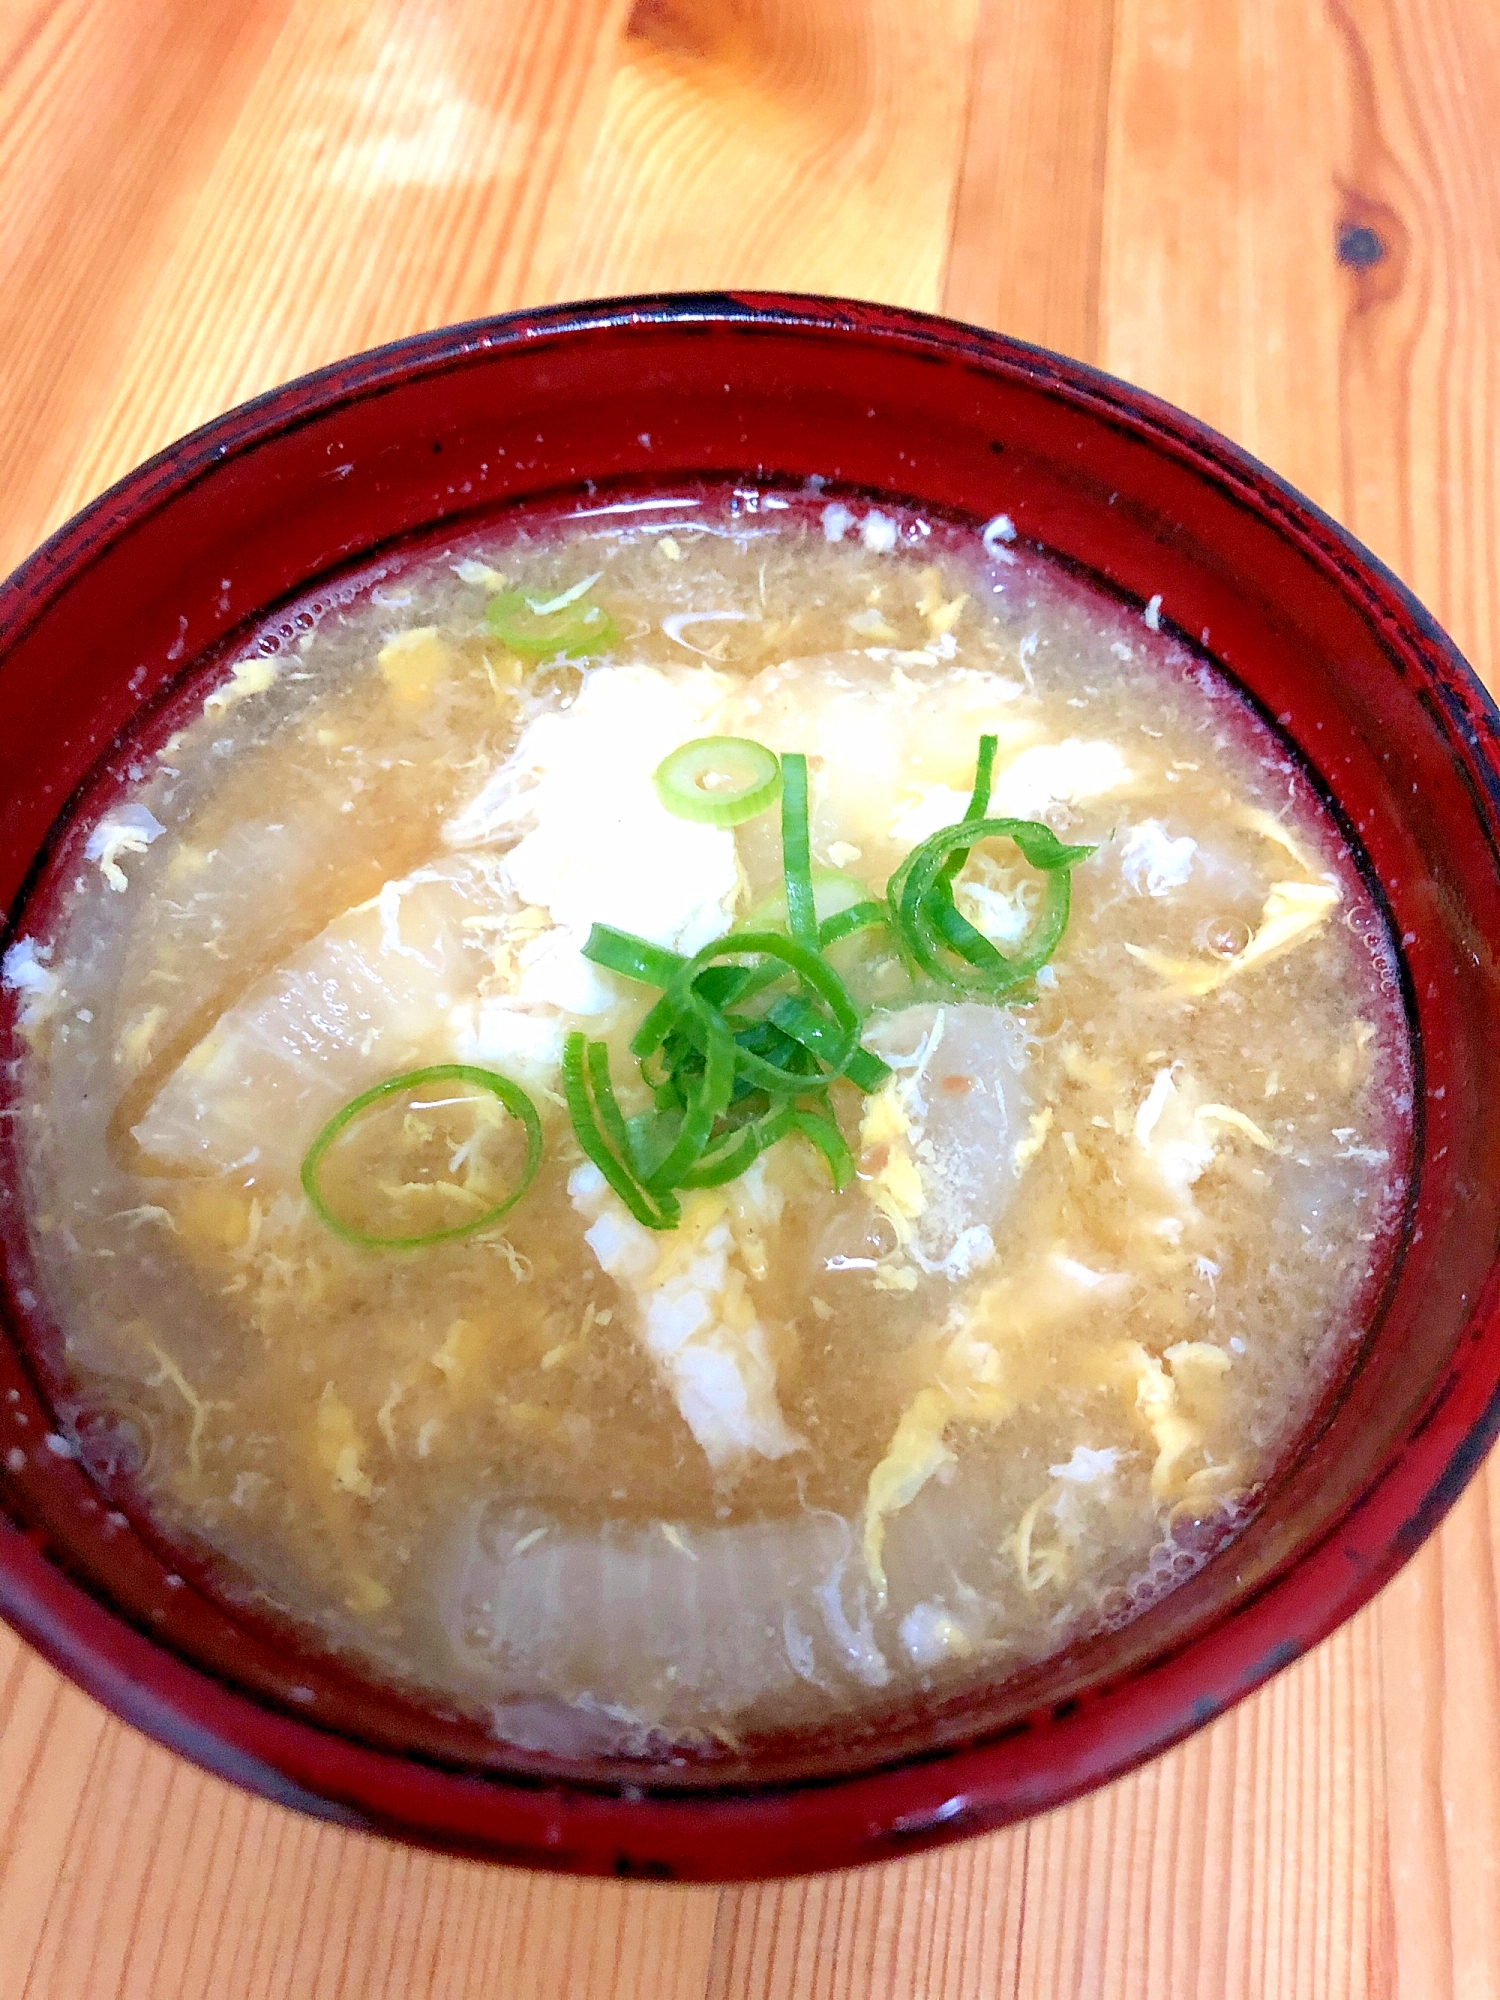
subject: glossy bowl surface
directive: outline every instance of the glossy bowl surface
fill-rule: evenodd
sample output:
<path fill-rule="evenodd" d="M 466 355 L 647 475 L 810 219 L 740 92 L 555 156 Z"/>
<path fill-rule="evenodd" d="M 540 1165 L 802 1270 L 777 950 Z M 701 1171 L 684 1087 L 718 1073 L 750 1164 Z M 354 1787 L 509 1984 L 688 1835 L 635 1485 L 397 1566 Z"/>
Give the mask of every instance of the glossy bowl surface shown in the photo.
<path fill-rule="evenodd" d="M 185 675 L 222 660 L 279 604 L 402 539 L 508 505 L 705 477 L 805 481 L 985 519 L 1003 510 L 1033 540 L 1140 604 L 1160 592 L 1164 622 L 1227 668 L 1298 749 L 1363 853 L 1401 942 L 1417 1064 L 1417 1170 L 1407 1232 L 1355 1363 L 1240 1538 L 1134 1624 L 1075 1647 L 1022 1678 L 927 1707 L 897 1707 L 857 1730 L 759 1745 L 725 1764 L 685 1769 L 558 1761 L 504 1750 L 472 1723 L 419 1710 L 219 1601 L 73 1461 L 52 1451 L 36 1303 L 28 1291 L 12 1161 L 0 1164 L 6 1319 L 0 1334 L 0 1611 L 65 1672 L 127 1719 L 222 1775 L 329 1818 L 452 1850 L 565 1869 L 710 1879 L 783 1874 L 877 1859 L 1039 1812 L 1125 1771 L 1219 1713 L 1350 1616 L 1412 1552 L 1459 1493 L 1500 1424 L 1500 1093 L 1493 1053 L 1500 1044 L 1500 717 L 1451 644 L 1401 585 L 1335 525 L 1245 454 L 1178 411 L 1087 368 L 986 333 L 891 309 L 793 297 L 704 295 L 556 308 L 427 334 L 329 368 L 222 417 L 145 465 L 62 529 L 0 591 L 0 899 L 15 925 L 70 797 L 113 767 L 122 730 Z"/>

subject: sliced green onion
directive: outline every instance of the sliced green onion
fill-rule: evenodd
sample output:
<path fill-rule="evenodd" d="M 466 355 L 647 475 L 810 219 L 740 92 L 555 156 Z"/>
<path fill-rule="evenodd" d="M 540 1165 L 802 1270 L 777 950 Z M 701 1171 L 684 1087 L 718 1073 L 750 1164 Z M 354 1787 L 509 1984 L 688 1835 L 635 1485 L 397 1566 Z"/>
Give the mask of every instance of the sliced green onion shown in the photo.
<path fill-rule="evenodd" d="M 1042 822 L 987 816 L 998 738 L 981 737 L 974 783 L 963 820 L 934 834 L 904 858 L 877 902 L 855 878 L 811 866 L 807 758 L 789 752 L 777 763 L 765 747 L 739 738 L 704 739 L 673 753 L 657 771 L 658 790 L 671 808 L 697 820 L 731 824 L 770 803 L 751 780 L 776 773 L 782 799 L 783 891 L 760 906 L 749 923 L 688 958 L 608 925 L 595 925 L 583 952 L 597 964 L 660 992 L 630 1043 L 654 1109 L 625 1120 L 615 1099 L 605 1045 L 570 1036 L 564 1059 L 565 1092 L 579 1142 L 638 1220 L 656 1229 L 673 1228 L 681 1215 L 673 1190 L 716 1186 L 739 1176 L 767 1146 L 797 1131 L 821 1152 L 837 1190 L 847 1186 L 855 1168 L 849 1147 L 823 1100 L 841 1077 L 866 1094 L 879 1090 L 892 1072 L 859 1038 L 864 1017 L 824 951 L 866 929 L 887 926 L 908 969 L 950 991 L 996 1001 L 1039 971 L 1055 949 L 1069 918 L 1071 868 L 1094 850 L 1065 844 Z M 997 837 L 1010 840 L 1044 879 L 1044 905 L 1020 955 L 1009 957 L 961 914 L 954 899 L 954 881 L 975 846 Z M 710 800 L 702 780 L 711 770 L 731 780 Z"/>
<path fill-rule="evenodd" d="M 417 1249 L 475 1234 L 493 1224 L 513 1207 L 530 1186 L 540 1165 L 543 1144 L 540 1122 L 533 1101 L 519 1085 L 494 1071 L 463 1064 L 445 1064 L 421 1068 L 395 1076 L 355 1097 L 331 1117 L 315 1137 L 301 1164 L 301 1183 L 311 1207 L 325 1226 L 342 1239 L 361 1248 L 401 1250 Z M 367 1111 L 403 1091 L 441 1082 L 462 1082 L 493 1095 L 522 1125 L 526 1135 L 525 1159 L 517 1185 L 505 1199 L 459 1225 L 416 1235 L 388 1235 L 360 1230 L 341 1221 L 330 1208 L 320 1186 L 319 1173 L 327 1153 L 344 1132 Z"/>
<path fill-rule="evenodd" d="M 584 658 L 606 651 L 616 638 L 616 626 L 607 612 L 583 597 L 568 601 L 573 593 L 566 593 L 538 612 L 520 591 L 507 590 L 489 600 L 484 618 L 491 633 L 512 651 L 530 659 Z"/>
<path fill-rule="evenodd" d="M 981 736 L 976 763 L 976 774 L 970 797 L 960 824 L 970 824 L 984 817 L 987 810 L 993 782 L 993 768 L 997 746 L 997 737 L 991 733 Z M 888 907 L 893 911 L 899 906 L 906 881 L 925 848 L 925 844 L 910 852 L 887 884 Z M 958 875 L 967 860 L 969 849 L 959 844 L 950 851 L 941 871 L 941 878 L 946 883 Z"/>
<path fill-rule="evenodd" d="M 824 867 L 814 867 L 810 870 L 815 906 L 821 926 L 852 906 L 869 901 L 871 894 L 869 888 L 857 878 L 843 871 Z M 760 901 L 744 920 L 746 929 L 788 928 L 784 883 Z"/>
<path fill-rule="evenodd" d="M 890 1067 L 872 1051 L 860 1045 L 845 1063 L 843 1072 L 848 1081 L 866 1095 L 879 1091 L 892 1075 Z"/>
<path fill-rule="evenodd" d="M 608 925 L 595 923 L 582 949 L 582 955 L 605 968 L 638 982 L 665 987 L 685 962 L 681 955 L 630 933 L 619 931 Z"/>
<path fill-rule="evenodd" d="M 761 813 L 774 802 L 782 786 L 781 768 L 773 752 L 749 738 L 719 736 L 692 740 L 670 753 L 657 768 L 653 781 L 660 801 L 670 812 L 690 821 L 722 827 L 732 827 Z"/>
<path fill-rule="evenodd" d="M 593 1040 L 586 1043 L 584 1052 L 586 1072 L 600 1126 L 607 1141 L 626 1162 L 632 1162 L 633 1152 L 625 1120 L 619 1108 L 610 1073 L 608 1047 L 603 1041 Z"/>
<path fill-rule="evenodd" d="M 820 947 L 826 950 L 833 944 L 864 929 L 885 924 L 889 914 L 883 904 L 867 899 L 854 904 L 822 920 L 819 925 L 818 938 Z"/>
<path fill-rule="evenodd" d="M 811 871 L 814 906 L 818 919 L 817 945 L 822 951 L 869 928 L 886 925 L 889 916 L 884 900 L 875 900 L 866 884 L 844 871 L 815 867 Z M 784 885 L 758 903 L 745 920 L 747 929 L 789 928 Z"/>
<path fill-rule="evenodd" d="M 642 1064 L 665 1047 L 670 1036 L 677 1032 L 682 1008 L 672 996 L 673 989 L 680 974 L 681 967 L 661 995 L 648 1011 L 631 1041 L 630 1050 Z"/>
<path fill-rule="evenodd" d="M 654 1106 L 660 1112 L 683 1109 L 686 1101 L 676 1070 L 670 1070 L 662 1082 L 651 1086 Z"/>
<path fill-rule="evenodd" d="M 760 1153 L 790 1130 L 791 1110 L 783 1108 L 738 1129 L 724 1142 L 702 1157 L 698 1164 L 685 1174 L 681 1184 L 689 1188 L 704 1188 L 722 1185 L 746 1172 Z"/>
<path fill-rule="evenodd" d="M 674 1114 L 683 1108 L 678 1103 L 665 1113 L 659 1110 L 638 1114 L 626 1121 L 629 1140 L 630 1156 L 641 1184 L 649 1189 L 654 1174 L 671 1147 L 680 1125 L 680 1119 Z"/>
<path fill-rule="evenodd" d="M 986 816 L 993 784 L 993 769 L 997 748 L 997 735 L 985 734 L 981 736 L 976 762 L 976 774 L 970 801 L 964 816 L 966 820 L 977 820 Z"/>
<path fill-rule="evenodd" d="M 967 823 L 983 819 L 988 809 L 993 781 L 993 771 L 998 739 L 994 734 L 981 735 L 976 764 L 976 772 L 970 798 L 963 817 Z M 967 850 L 956 850 L 949 855 L 944 867 L 944 873 L 950 881 L 960 872 L 967 858 Z"/>
<path fill-rule="evenodd" d="M 972 966 L 997 969 L 1006 963 L 997 947 L 959 912 L 953 900 L 952 891 L 940 876 L 933 887 L 925 912 L 935 933 Z"/>
<path fill-rule="evenodd" d="M 728 1110 L 735 1073 L 736 1050 L 728 1034 L 700 1004 L 699 1012 L 708 1042 L 703 1076 L 687 1098 L 678 1132 L 668 1152 L 652 1172 L 649 1182 L 652 1191 L 671 1188 L 700 1161 L 709 1144 L 715 1122 Z"/>
<path fill-rule="evenodd" d="M 631 1162 L 612 1149 L 595 1105 L 591 1084 L 597 1072 L 597 1061 L 591 1062 L 591 1046 L 583 1032 L 574 1031 L 565 1040 L 562 1067 L 565 1100 L 575 1134 L 582 1149 L 635 1218 L 645 1226 L 663 1231 L 675 1227 L 680 1218 L 680 1206 L 670 1192 L 652 1193 L 642 1185 Z M 618 1114 L 617 1106 L 612 1116 L 606 1111 L 610 1124 Z M 592 1047 L 604 1049 L 606 1045 L 596 1042 Z M 608 1076 L 606 1049 L 604 1075 Z M 613 1103 L 612 1085 L 608 1096 Z"/>
<path fill-rule="evenodd" d="M 824 1114 L 799 1109 L 791 1113 L 791 1126 L 811 1142 L 822 1155 L 827 1163 L 835 1192 L 843 1192 L 854 1176 L 854 1162 L 852 1154 L 837 1125 Z"/>
<path fill-rule="evenodd" d="M 787 753 L 782 759 L 782 837 L 787 921 L 792 937 L 815 951 L 818 944 L 818 920 L 811 872 L 807 768 L 806 757 L 800 753 Z"/>
<path fill-rule="evenodd" d="M 1070 915 L 1070 869 L 1094 851 L 1090 846 L 1067 846 L 1042 822 L 1008 819 L 964 820 L 936 832 L 904 861 L 888 887 L 892 922 L 904 954 L 915 967 L 949 989 L 996 998 L 1030 978 L 1048 961 L 1060 940 Z M 952 889 L 943 870 L 950 855 L 992 838 L 1010 839 L 1027 862 L 1046 877 L 1046 901 L 1025 951 L 1014 959 L 1002 953 L 960 915 L 952 903 Z M 945 949 L 960 961 L 944 956 Z"/>
<path fill-rule="evenodd" d="M 752 996 L 782 975 L 774 965 L 757 968 L 736 965 L 710 966 L 694 982 L 694 989 L 710 1006 L 726 1008 L 736 1001 Z"/>
<path fill-rule="evenodd" d="M 789 995 L 777 1001 L 767 1017 L 776 1027 L 811 1053 L 831 1062 L 835 1059 L 838 1047 L 837 1033 L 801 996 Z M 889 1067 L 871 1051 L 858 1046 L 842 1057 L 841 1072 L 866 1093 L 880 1089 L 892 1074 Z"/>
<path fill-rule="evenodd" d="M 822 1053 L 829 1073 L 811 1084 L 741 1047 L 737 1063 L 740 1073 L 773 1092 L 826 1087 L 857 1047 L 861 1019 L 840 977 L 815 950 L 778 932 L 734 931 L 700 951 L 681 968 L 631 1044 L 639 1057 L 649 1056 L 674 1027 L 697 1043 L 697 1023 L 692 1019 L 693 985 L 700 973 L 724 958 L 751 955 L 779 961 L 828 1009 L 836 1032 Z"/>

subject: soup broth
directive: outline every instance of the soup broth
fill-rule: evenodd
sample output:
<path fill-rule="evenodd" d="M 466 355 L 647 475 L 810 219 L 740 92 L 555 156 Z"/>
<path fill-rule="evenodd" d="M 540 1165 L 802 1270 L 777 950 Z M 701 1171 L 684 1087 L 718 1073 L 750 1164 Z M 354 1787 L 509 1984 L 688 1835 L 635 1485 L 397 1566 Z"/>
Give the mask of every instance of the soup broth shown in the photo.
<path fill-rule="evenodd" d="M 1404 1197 L 1411 1082 L 1395 961 L 1378 912 L 1322 806 L 1278 739 L 1210 666 L 1145 618 L 1020 547 L 1003 518 L 978 533 L 862 504 L 739 489 L 515 522 L 399 562 L 287 618 L 135 761 L 130 785 L 73 829 L 54 921 L 20 936 L 3 961 L 26 1047 L 14 1082 L 33 1258 L 75 1390 L 64 1448 L 134 1487 L 163 1529 L 215 1557 L 227 1593 L 267 1603 L 404 1686 L 482 1713 L 511 1742 L 677 1755 L 971 1676 L 992 1679 L 1139 1612 L 1234 1531 L 1340 1363 L 1382 1269 Z M 653 1055 L 640 1056 L 677 966 L 734 930 L 794 940 L 829 973 L 725 955 Z M 735 1097 L 697 1153 L 684 1132 L 747 968 L 769 981 L 738 1020 Z M 952 841 L 922 895 L 903 907 L 919 855 L 966 816 L 1011 829 Z M 797 851 L 797 756 L 806 756 L 813 930 Z M 848 1002 L 864 1057 L 818 1077 Z M 755 1053 L 811 1080 L 805 1093 L 756 1092 Z M 637 941 L 634 977 L 599 959 L 595 924 Z M 690 1184 L 731 1140 L 747 1146 L 743 1171 Z M 671 753 L 724 737 L 695 778 Z"/>

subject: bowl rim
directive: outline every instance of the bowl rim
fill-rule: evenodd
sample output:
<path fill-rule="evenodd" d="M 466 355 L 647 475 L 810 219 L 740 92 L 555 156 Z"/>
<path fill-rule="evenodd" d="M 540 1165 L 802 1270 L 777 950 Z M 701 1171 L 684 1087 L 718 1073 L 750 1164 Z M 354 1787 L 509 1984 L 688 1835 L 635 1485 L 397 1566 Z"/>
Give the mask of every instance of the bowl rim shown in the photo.
<path fill-rule="evenodd" d="M 880 1769 L 681 1794 L 624 1784 L 612 1790 L 503 1772 L 461 1773 L 346 1737 L 231 1686 L 137 1628 L 87 1582 L 51 1560 L 0 1501 L 0 1613 L 48 1659 L 113 1712 L 217 1775 L 327 1819 L 454 1852 L 575 1870 L 710 1880 L 782 1875 L 884 1859 L 1063 1803 L 1142 1764 L 1254 1690 L 1349 1618 L 1401 1567 L 1456 1501 L 1500 1427 L 1500 1266 L 1493 1263 L 1469 1314 L 1468 1396 L 1448 1396 L 1424 1413 L 1336 1520 L 1245 1597 L 1140 1666 L 1019 1726 L 1045 1728 L 1052 1756 L 1027 1797 L 1006 1757 L 1018 1730 L 910 1755 Z M 989 330 L 909 309 L 807 294 L 685 291 L 528 308 L 410 335 L 301 375 L 215 417 L 141 463 L 58 528 L 0 586 L 0 656 L 20 640 L 115 537 L 266 439 L 421 378 L 433 379 L 507 349 L 645 323 L 725 323 L 882 338 L 1027 378 L 1056 399 L 1151 440 L 1311 547 L 1374 629 L 1397 630 L 1441 672 L 1484 769 L 1489 817 L 1500 820 L 1500 711 L 1438 622 L 1376 555 L 1262 462 L 1193 416 L 1098 369 Z M 724 1866 L 724 1845 L 738 1845 L 736 1867 Z"/>

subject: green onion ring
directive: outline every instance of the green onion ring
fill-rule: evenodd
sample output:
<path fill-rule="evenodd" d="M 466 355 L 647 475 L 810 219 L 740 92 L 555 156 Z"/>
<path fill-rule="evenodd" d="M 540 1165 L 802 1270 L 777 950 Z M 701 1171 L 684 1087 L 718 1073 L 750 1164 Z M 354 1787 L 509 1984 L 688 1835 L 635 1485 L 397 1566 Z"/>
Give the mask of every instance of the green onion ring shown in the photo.
<path fill-rule="evenodd" d="M 1053 953 L 1067 925 L 1070 907 L 1070 869 L 1094 850 L 1088 846 L 1067 846 L 1042 822 L 1010 819 L 964 820 L 936 832 L 904 861 L 888 887 L 892 921 L 903 951 L 918 968 L 949 988 L 996 996 L 1033 976 Z M 952 893 L 943 870 L 950 853 L 991 838 L 1010 838 L 1031 866 L 1047 876 L 1047 902 L 1027 952 L 1014 959 L 1003 954 L 953 910 L 954 923 L 947 919 Z M 960 968 L 944 962 L 940 954 L 944 945 L 967 957 L 957 939 L 970 944 L 969 932 L 985 946 L 984 964 Z"/>
<path fill-rule="evenodd" d="M 670 753 L 655 770 L 653 783 L 663 807 L 688 821 L 724 828 L 735 826 L 769 808 L 782 788 L 782 770 L 774 753 L 754 740 L 733 735 L 693 739 Z M 730 780 L 723 788 L 705 789 L 704 779 L 717 775 Z"/>
<path fill-rule="evenodd" d="M 403 1250 L 417 1249 L 471 1235 L 493 1224 L 513 1207 L 533 1182 L 540 1163 L 543 1145 L 539 1116 L 528 1094 L 510 1079 L 488 1069 L 462 1064 L 442 1064 L 402 1073 L 356 1096 L 330 1118 L 311 1143 L 301 1165 L 301 1184 L 314 1213 L 336 1236 L 360 1248 Z M 318 1171 L 328 1151 L 345 1129 L 368 1109 L 400 1091 L 446 1081 L 464 1082 L 491 1094 L 523 1125 L 526 1135 L 526 1156 L 518 1185 L 504 1200 L 463 1224 L 415 1236 L 384 1236 L 354 1229 L 340 1221 L 328 1207 L 318 1183 Z"/>
<path fill-rule="evenodd" d="M 489 600 L 484 617 L 490 632 L 514 653 L 535 660 L 560 657 L 577 659 L 603 652 L 615 641 L 616 628 L 612 617 L 585 597 L 553 612 L 535 613 L 521 591 L 509 590 Z"/>

